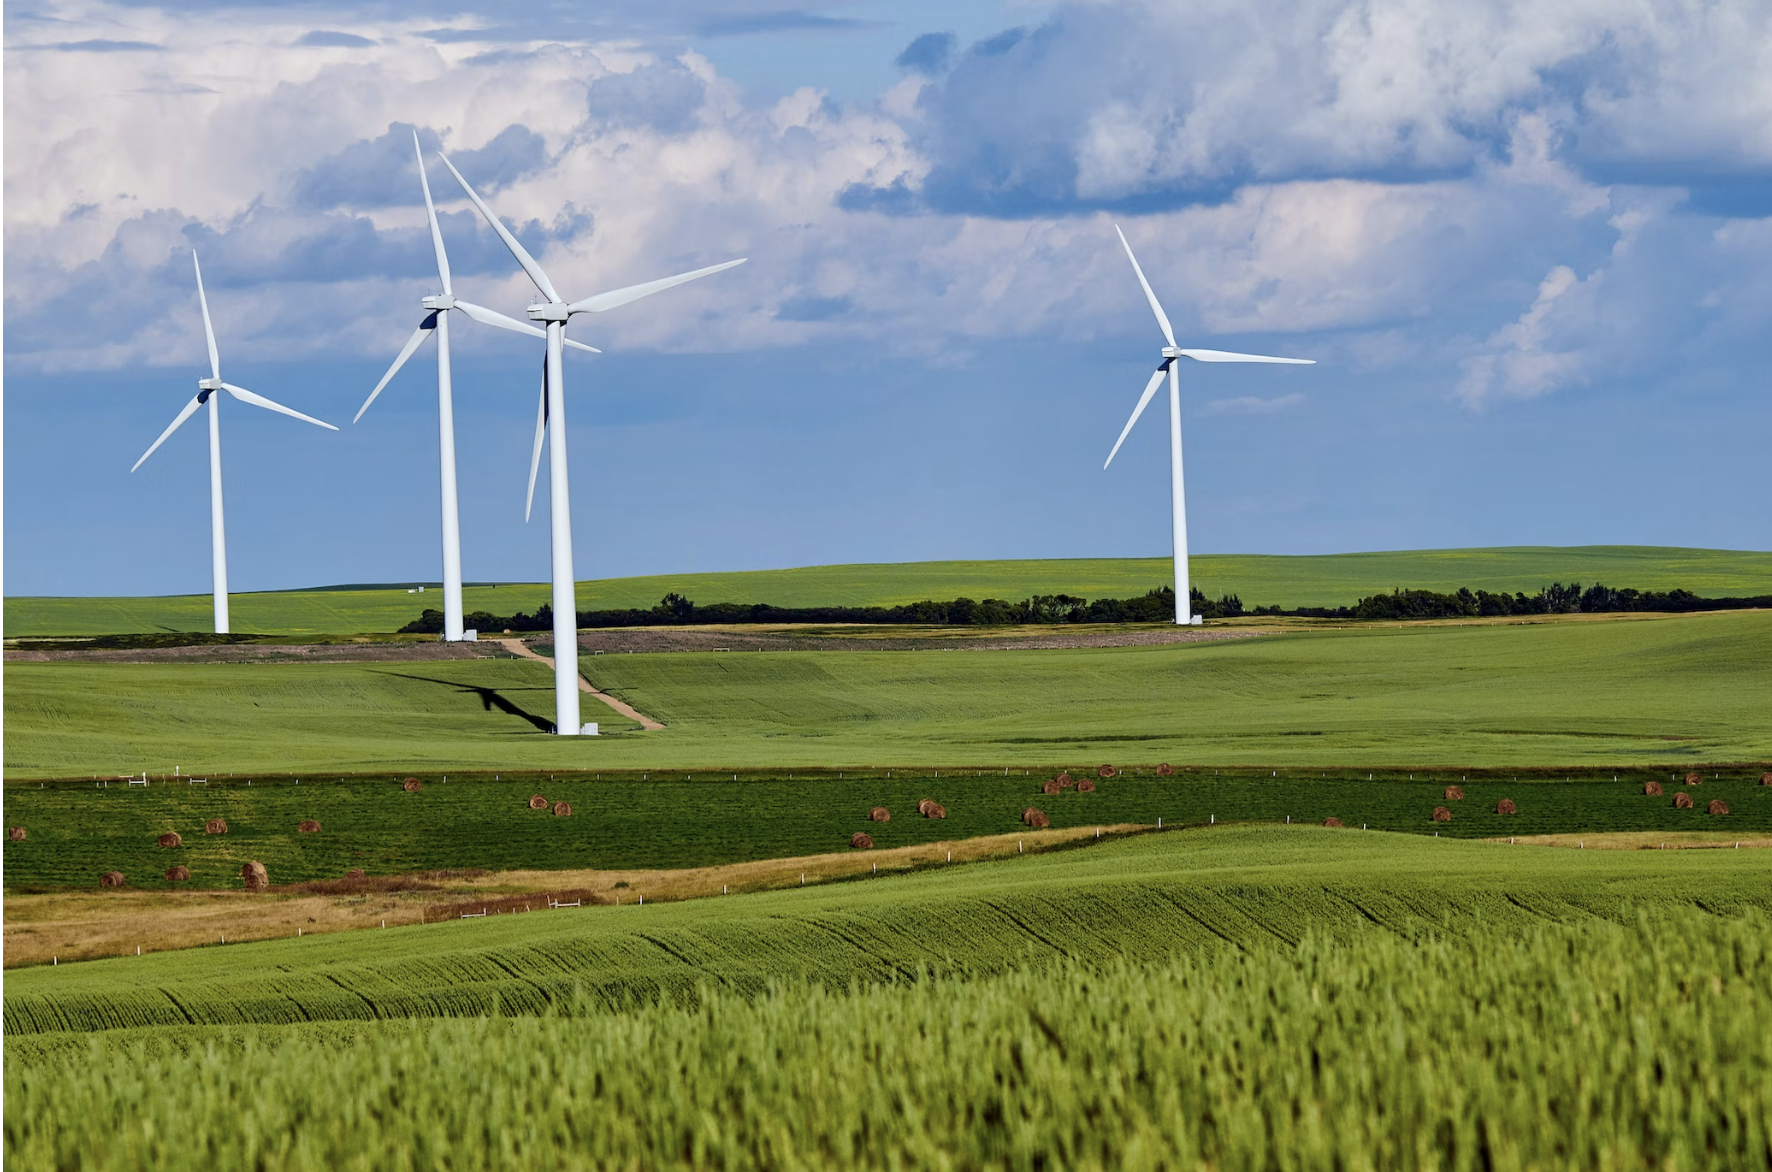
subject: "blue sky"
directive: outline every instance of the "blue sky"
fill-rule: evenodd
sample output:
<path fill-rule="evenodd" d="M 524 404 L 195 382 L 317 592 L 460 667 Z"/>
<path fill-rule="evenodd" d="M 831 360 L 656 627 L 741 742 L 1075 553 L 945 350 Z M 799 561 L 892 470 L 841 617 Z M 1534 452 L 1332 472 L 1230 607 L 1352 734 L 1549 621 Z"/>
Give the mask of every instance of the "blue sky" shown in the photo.
<path fill-rule="evenodd" d="M 661 4 L 633 1 L 588 6 L 394 5 L 8 4 L 5 33 L 5 589 L 13 594 L 207 591 L 207 467 L 200 419 L 128 473 L 206 372 L 189 256 L 200 249 L 227 378 L 342 426 L 336 435 L 230 402 L 223 408 L 230 565 L 235 590 L 438 576 L 434 360 L 425 348 L 357 426 L 349 422 L 435 289 L 409 133 L 444 147 L 573 297 L 741 255 L 744 267 L 573 325 L 573 336 L 606 351 L 567 363 L 579 577 L 921 558 L 1155 555 L 1168 552 L 1163 419 L 1153 410 L 1106 473 L 1100 468 L 1162 344 L 1112 230 L 1122 225 L 1187 344 L 1317 358 L 1312 368 L 1189 366 L 1182 385 L 1194 551 L 1296 553 L 1473 545 L 1627 543 L 1772 548 L 1765 482 L 1772 294 L 1772 10 L 1760 3 L 1236 2 Z M 462 322 L 455 327 L 465 570 L 471 580 L 540 580 L 547 575 L 546 501 L 521 518 L 539 354 L 530 343 Z M 439 167 L 432 172 L 460 295 L 518 315 L 531 291 Z"/>

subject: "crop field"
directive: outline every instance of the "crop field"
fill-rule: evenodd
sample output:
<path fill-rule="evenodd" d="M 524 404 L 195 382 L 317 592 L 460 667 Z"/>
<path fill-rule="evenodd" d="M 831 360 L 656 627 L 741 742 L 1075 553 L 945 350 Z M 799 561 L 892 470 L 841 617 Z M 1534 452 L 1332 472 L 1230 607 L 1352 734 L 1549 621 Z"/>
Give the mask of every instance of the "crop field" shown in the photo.
<path fill-rule="evenodd" d="M 1407 1168 L 1756 1167 L 1772 1153 L 1772 878 L 1750 852 L 1574 852 L 1293 827 L 1168 833 L 1049 855 L 718 901 L 571 910 L 12 971 L 5 1004 L 8 1168 L 189 1166 L 195 1144 L 211 1166 L 298 1168 L 660 1166 Z"/>
<path fill-rule="evenodd" d="M 1706 596 L 1753 595 L 1772 589 L 1772 553 L 1632 546 L 1591 546 L 1436 550 L 1306 556 L 1196 555 L 1189 559 L 1193 585 L 1211 596 L 1235 592 L 1247 605 L 1338 606 L 1395 587 L 1448 591 L 1460 588 L 1532 593 L 1555 580 L 1661 590 L 1682 587 Z M 933 562 L 826 566 L 746 572 L 660 575 L 579 582 L 578 610 L 650 607 L 671 590 L 700 602 L 767 602 L 782 606 L 897 605 L 927 599 L 996 597 L 1016 601 L 1035 595 L 1062 593 L 1090 598 L 1136 596 L 1173 580 L 1168 558 L 1126 558 Z M 409 594 L 405 585 L 364 589 L 326 589 L 237 594 L 230 599 L 233 630 L 244 633 L 333 634 L 394 631 L 441 601 L 433 593 Z M 207 594 L 159 597 L 68 598 L 8 597 L 3 604 L 7 637 L 208 630 L 211 600 Z M 467 587 L 464 607 L 503 615 L 533 611 L 550 597 L 546 583 Z"/>
<path fill-rule="evenodd" d="M 1319 629 L 1201 644 L 1066 650 L 686 653 L 586 656 L 580 664 L 593 683 L 665 723 L 664 731 L 644 732 L 588 699 L 584 713 L 611 734 L 592 739 L 543 736 L 552 709 L 551 678 L 541 664 L 507 659 L 393 664 L 264 663 L 205 665 L 63 662 L 7 664 L 5 766 L 8 778 L 115 776 L 130 772 L 220 774 L 474 770 L 667 771 L 938 766 L 1036 768 L 1102 761 L 1285 767 L 1535 767 L 1765 761 L 1772 752 L 1772 612 L 1728 612 L 1631 620 Z"/>

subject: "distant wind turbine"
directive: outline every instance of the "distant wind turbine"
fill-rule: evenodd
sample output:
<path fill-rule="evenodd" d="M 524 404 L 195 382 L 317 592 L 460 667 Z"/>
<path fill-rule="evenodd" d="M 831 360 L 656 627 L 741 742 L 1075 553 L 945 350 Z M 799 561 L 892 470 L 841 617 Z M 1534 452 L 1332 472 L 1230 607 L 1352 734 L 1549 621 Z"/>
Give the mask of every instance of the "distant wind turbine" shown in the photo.
<path fill-rule="evenodd" d="M 545 339 L 545 330 L 453 297 L 448 260 L 429 188 L 418 137 L 414 130 L 414 145 L 442 292 L 441 296 L 425 296 L 420 305 L 428 312 L 352 421 L 357 423 L 384 388 L 418 348 L 434 332 L 438 339 L 438 392 L 444 612 L 444 640 L 459 641 L 464 637 L 461 556 L 448 320 L 448 310 L 457 309 L 476 320 Z M 567 340 L 567 344 L 596 354 L 596 349 Z"/>
<path fill-rule="evenodd" d="M 543 369 L 543 385 L 533 451 L 529 493 L 531 505 L 545 428 L 550 460 L 550 506 L 556 707 L 555 731 L 563 736 L 580 734 L 575 583 L 572 554 L 562 351 L 565 325 L 575 313 L 601 313 L 652 294 L 744 263 L 746 257 L 567 303 L 558 293 L 543 270 L 445 157 L 439 155 L 491 228 L 496 232 L 545 300 L 527 307 L 530 320 L 545 323 L 547 343 Z M 483 319 L 492 324 L 534 332 L 520 323 Z"/>
<path fill-rule="evenodd" d="M 1188 625 L 1194 620 L 1190 614 L 1190 602 L 1179 390 L 1178 359 L 1185 357 L 1200 362 L 1243 362 L 1289 364 L 1314 364 L 1314 360 L 1262 356 L 1205 349 L 1177 347 L 1172 327 L 1123 234 L 1116 224 L 1116 229 L 1167 344 L 1161 349 L 1162 361 L 1150 379 L 1132 414 L 1104 465 L 1105 471 L 1167 374 L 1169 385 L 1173 543 L 1176 625 Z"/>
<path fill-rule="evenodd" d="M 214 628 L 216 633 L 229 633 L 228 592 L 223 505 L 218 391 L 224 390 L 240 401 L 268 409 L 336 432 L 335 426 L 293 410 L 243 388 L 225 382 L 221 379 L 218 349 L 208 309 L 197 258 L 194 251 L 193 260 L 212 376 L 198 381 L 199 391 L 131 469 L 132 474 L 203 404 L 208 404 L 212 538 L 212 578 L 214 602 Z"/>

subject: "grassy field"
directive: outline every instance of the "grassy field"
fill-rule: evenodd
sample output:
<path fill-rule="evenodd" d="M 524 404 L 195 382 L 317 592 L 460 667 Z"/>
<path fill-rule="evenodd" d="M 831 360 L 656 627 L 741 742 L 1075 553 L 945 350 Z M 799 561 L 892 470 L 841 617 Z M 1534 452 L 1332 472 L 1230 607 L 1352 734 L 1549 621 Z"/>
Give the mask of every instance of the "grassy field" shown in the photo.
<path fill-rule="evenodd" d="M 1765 1166 L 1772 1143 L 1772 1009 L 1766 917 L 1722 920 L 1694 912 L 1610 923 L 1543 924 L 1522 933 L 1478 926 L 1462 938 L 1408 941 L 1373 929 L 1354 940 L 1254 941 L 1242 951 L 1219 945 L 1142 965 L 1064 963 L 976 980 L 921 981 L 840 992 L 788 983 L 758 997 L 705 989 L 692 1007 L 656 1005 L 591 1017 L 126 1030 L 111 1038 L 7 1038 L 5 1151 L 8 1169 L 193 1167 L 304 1169 L 701 1167 L 726 1169 L 955 1168 L 1739 1169 Z"/>
<path fill-rule="evenodd" d="M 613 735 L 555 739 L 535 731 L 551 714 L 551 679 L 540 664 L 507 659 L 395 664 L 138 665 L 78 662 L 7 664 L 5 766 L 8 778 L 152 773 L 351 772 L 442 770 L 674 770 L 1071 765 L 1098 761 L 1308 767 L 1629 765 L 1685 761 L 1762 761 L 1772 755 L 1772 613 L 1732 612 L 1629 620 L 1313 630 L 1213 643 L 1118 649 L 606 655 L 580 660 L 591 681 L 668 725 L 648 734 L 588 701 L 586 712 Z"/>
<path fill-rule="evenodd" d="M 1534 592 L 1555 579 L 1653 590 L 1683 587 L 1708 596 L 1760 594 L 1772 590 L 1772 553 L 1627 546 L 1591 546 L 1411 551 L 1315 556 L 1197 555 L 1189 560 L 1194 585 L 1212 596 L 1236 592 L 1247 605 L 1336 606 L 1394 587 Z M 579 610 L 653 606 L 669 590 L 702 602 L 768 602 L 783 606 L 886 605 L 956 597 L 1022 599 L 1038 594 L 1066 593 L 1090 598 L 1135 596 L 1172 580 L 1167 558 L 975 561 L 828 566 L 750 572 L 662 575 L 580 582 L 577 592 Z M 360 590 L 306 590 L 233 595 L 230 604 L 235 632 L 338 634 L 395 630 L 440 601 L 396 587 Z M 209 595 L 132 598 L 8 597 L 3 604 L 7 637 L 208 630 L 211 622 Z M 545 583 L 467 587 L 463 605 L 501 615 L 533 611 L 550 597 Z"/>

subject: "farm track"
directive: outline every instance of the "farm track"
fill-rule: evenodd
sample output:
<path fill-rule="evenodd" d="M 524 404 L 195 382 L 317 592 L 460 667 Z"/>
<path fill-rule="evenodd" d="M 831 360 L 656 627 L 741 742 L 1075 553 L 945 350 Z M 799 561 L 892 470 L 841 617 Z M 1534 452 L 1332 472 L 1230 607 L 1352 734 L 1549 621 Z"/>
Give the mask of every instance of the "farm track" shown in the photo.
<path fill-rule="evenodd" d="M 638 722 L 644 731 L 660 731 L 666 726 L 640 712 L 627 703 L 596 688 L 590 681 L 580 674 L 577 679 L 579 690 L 593 697 L 623 717 Z M 519 639 L 502 639 L 497 641 L 514 656 L 531 659 L 543 663 L 552 671 L 555 667 L 555 660 L 551 657 L 545 657 L 535 652 Z"/>

